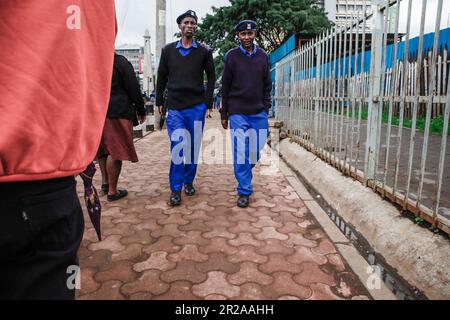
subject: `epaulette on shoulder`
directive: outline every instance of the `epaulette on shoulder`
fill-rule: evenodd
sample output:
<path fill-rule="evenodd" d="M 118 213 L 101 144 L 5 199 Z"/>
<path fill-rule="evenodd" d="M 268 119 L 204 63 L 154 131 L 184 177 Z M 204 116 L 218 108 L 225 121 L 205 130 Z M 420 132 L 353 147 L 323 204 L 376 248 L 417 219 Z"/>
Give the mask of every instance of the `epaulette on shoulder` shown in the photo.
<path fill-rule="evenodd" d="M 224 56 L 224 61 L 228 58 L 229 54 L 239 48 L 233 48 L 229 50 Z"/>

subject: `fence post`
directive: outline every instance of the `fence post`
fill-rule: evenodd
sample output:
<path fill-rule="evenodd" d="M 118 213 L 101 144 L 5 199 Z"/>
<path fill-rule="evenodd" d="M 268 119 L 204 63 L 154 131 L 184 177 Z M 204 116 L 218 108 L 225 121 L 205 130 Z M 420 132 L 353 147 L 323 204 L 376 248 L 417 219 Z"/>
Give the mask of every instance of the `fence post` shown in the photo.
<path fill-rule="evenodd" d="M 372 50 L 370 77 L 370 82 L 368 108 L 367 135 L 365 157 L 364 184 L 367 186 L 369 180 L 375 180 L 376 175 L 377 143 L 379 132 L 378 122 L 382 120 L 379 119 L 380 109 L 383 106 L 380 98 L 382 85 L 381 85 L 383 45 L 383 19 L 384 15 L 380 6 L 384 0 L 372 0 L 373 21 L 372 32 L 372 37 L 371 52 Z"/>
<path fill-rule="evenodd" d="M 318 145 L 319 137 L 318 139 L 319 115 L 320 105 L 321 101 L 320 101 L 321 73 L 320 75 L 321 69 L 321 55 L 322 37 L 319 37 L 315 45 L 316 55 L 316 72 L 315 101 L 314 124 L 314 137 L 310 137 L 313 143 L 316 150 L 320 147 Z"/>

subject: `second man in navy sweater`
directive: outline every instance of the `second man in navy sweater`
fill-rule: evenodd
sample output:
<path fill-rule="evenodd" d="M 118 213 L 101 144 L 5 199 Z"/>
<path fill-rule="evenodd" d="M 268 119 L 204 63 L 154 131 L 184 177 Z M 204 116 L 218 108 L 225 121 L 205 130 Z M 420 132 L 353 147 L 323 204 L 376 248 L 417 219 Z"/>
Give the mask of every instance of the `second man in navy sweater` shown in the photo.
<path fill-rule="evenodd" d="M 237 206 L 246 208 L 249 204 L 249 197 L 253 193 L 252 182 L 252 170 L 260 158 L 260 153 L 266 143 L 268 135 L 268 111 L 271 106 L 271 91 L 272 87 L 269 60 L 265 51 L 257 47 L 254 42 L 256 35 L 257 23 L 251 20 L 243 20 L 235 28 L 241 45 L 229 51 L 225 57 L 222 79 L 222 98 L 221 119 L 223 128 L 227 129 L 229 119 L 231 132 L 234 169 L 234 173 L 238 183 L 237 189 L 238 197 Z"/>
<path fill-rule="evenodd" d="M 162 49 L 158 72 L 156 104 L 160 109 L 164 104 L 164 92 L 167 86 L 167 99 L 166 103 L 168 111 L 167 120 L 168 133 L 171 140 L 171 164 L 169 176 L 170 186 L 172 192 L 169 201 L 170 205 L 179 205 L 181 201 L 181 191 L 184 185 L 185 194 L 192 196 L 195 192 L 193 182 L 196 174 L 198 158 L 201 143 L 206 111 L 207 107 L 211 107 L 213 102 L 213 93 L 215 81 L 215 69 L 211 50 L 203 45 L 195 41 L 193 37 L 197 27 L 197 17 L 194 11 L 189 10 L 177 18 L 177 22 L 181 31 L 182 38 L 178 41 L 167 45 Z M 204 86 L 204 71 L 208 79 L 206 92 Z"/>

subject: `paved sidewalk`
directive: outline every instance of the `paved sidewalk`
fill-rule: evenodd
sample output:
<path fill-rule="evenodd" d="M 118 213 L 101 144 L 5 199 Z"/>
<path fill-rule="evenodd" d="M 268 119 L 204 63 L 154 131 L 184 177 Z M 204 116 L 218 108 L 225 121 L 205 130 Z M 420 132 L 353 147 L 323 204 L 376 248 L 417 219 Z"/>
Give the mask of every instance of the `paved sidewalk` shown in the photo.
<path fill-rule="evenodd" d="M 152 133 L 136 143 L 140 163 L 125 163 L 119 183 L 120 188 L 127 188 L 130 196 L 117 202 L 107 203 L 105 197 L 101 197 L 103 209 L 102 222 L 103 241 L 99 243 L 85 211 L 86 226 L 84 238 L 79 253 L 81 269 L 81 288 L 77 293 L 78 299 L 308 299 L 368 299 L 368 293 L 357 277 L 340 255 L 321 227 L 313 217 L 280 170 L 269 176 L 260 174 L 264 164 L 259 164 L 254 171 L 254 192 L 250 208 L 242 209 L 236 207 L 236 184 L 231 165 L 216 165 L 200 164 L 195 184 L 198 193 L 193 197 L 183 196 L 182 206 L 172 208 L 167 205 L 169 194 L 168 172 L 169 168 L 169 143 L 166 131 Z M 219 119 L 216 111 L 213 119 L 207 119 L 207 128 L 219 128 Z M 99 188 L 101 183 L 99 170 L 94 181 Z M 78 183 L 78 190 L 82 202 L 82 183 Z"/>

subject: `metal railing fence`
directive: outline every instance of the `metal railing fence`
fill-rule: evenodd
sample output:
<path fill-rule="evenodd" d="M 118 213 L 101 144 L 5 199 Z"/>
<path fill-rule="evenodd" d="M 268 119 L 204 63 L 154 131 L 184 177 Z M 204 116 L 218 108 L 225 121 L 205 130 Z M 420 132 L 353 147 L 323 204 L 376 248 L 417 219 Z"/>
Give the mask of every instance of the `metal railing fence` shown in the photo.
<path fill-rule="evenodd" d="M 284 122 L 291 138 L 310 151 L 348 175 L 360 181 L 394 202 L 445 232 L 450 233 L 450 148 L 448 140 L 450 104 L 448 47 L 450 32 L 442 33 L 447 39 L 440 38 L 443 0 L 437 0 L 437 13 L 432 15 L 435 34 L 425 34 L 427 0 L 372 0 L 372 6 L 364 7 L 361 12 L 352 14 L 345 26 L 335 27 L 290 54 L 275 66 L 275 91 L 276 117 Z M 411 23 L 420 23 L 419 36 L 411 40 Z M 405 33 L 400 33 L 400 16 L 406 13 Z M 413 2 L 421 3 L 421 12 L 412 12 Z M 406 8 L 399 3 L 407 3 L 407 12 L 400 12 Z"/>

